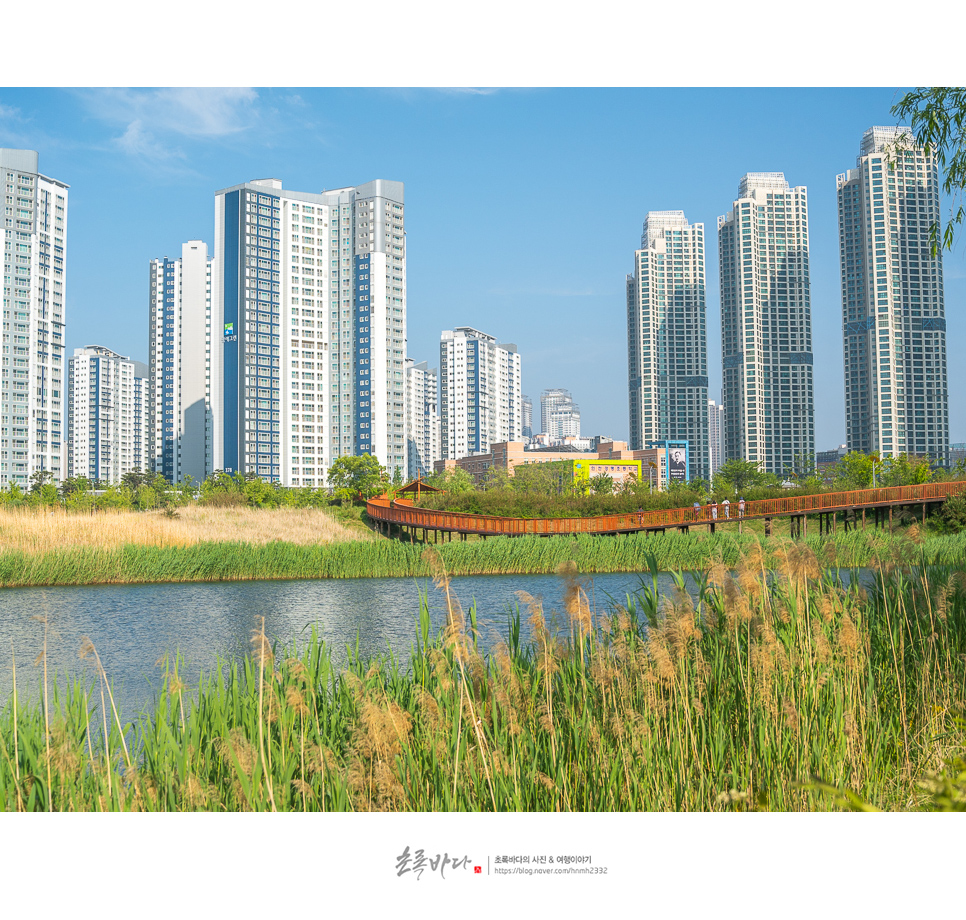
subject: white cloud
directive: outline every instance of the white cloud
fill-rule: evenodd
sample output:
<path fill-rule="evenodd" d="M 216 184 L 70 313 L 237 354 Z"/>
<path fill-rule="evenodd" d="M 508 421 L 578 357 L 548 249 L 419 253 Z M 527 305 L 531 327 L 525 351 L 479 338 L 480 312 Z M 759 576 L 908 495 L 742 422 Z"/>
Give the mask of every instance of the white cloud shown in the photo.
<path fill-rule="evenodd" d="M 184 155 L 177 145 L 179 139 L 201 140 L 222 138 L 240 134 L 252 128 L 258 122 L 257 93 L 250 88 L 189 88 L 133 89 L 124 88 L 83 91 L 77 93 L 93 117 L 110 125 L 124 126 L 122 134 L 113 139 L 114 144 L 127 154 L 157 162 L 183 159 Z"/>
<path fill-rule="evenodd" d="M 142 157 L 153 160 L 169 160 L 173 158 L 183 158 L 184 154 L 179 151 L 168 149 L 154 139 L 149 133 L 144 131 L 140 119 L 136 119 L 128 125 L 127 129 L 121 137 L 116 139 L 117 146 L 130 155 Z"/>
<path fill-rule="evenodd" d="M 4 105 L 0 102 L 0 118 L 15 119 L 19 119 L 20 115 L 20 111 L 13 107 Z"/>

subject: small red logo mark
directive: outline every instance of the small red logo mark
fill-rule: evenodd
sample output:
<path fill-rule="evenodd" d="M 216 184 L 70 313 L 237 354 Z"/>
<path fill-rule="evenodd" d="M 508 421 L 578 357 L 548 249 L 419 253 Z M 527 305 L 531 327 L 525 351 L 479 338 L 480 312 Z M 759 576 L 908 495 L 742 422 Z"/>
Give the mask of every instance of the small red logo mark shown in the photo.
<path fill-rule="evenodd" d="M 474 873 L 477 874 L 481 874 L 482 872 L 482 867 L 478 865 L 474 867 Z"/>

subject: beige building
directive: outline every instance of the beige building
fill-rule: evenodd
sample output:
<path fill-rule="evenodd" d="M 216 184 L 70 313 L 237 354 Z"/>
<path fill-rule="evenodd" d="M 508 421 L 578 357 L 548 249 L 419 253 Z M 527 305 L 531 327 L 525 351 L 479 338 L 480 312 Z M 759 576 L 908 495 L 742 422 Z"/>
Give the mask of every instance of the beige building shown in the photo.
<path fill-rule="evenodd" d="M 650 482 L 654 491 L 663 491 L 667 480 L 666 452 L 662 447 L 633 451 L 623 441 L 602 441 L 597 451 L 575 451 L 571 449 L 553 449 L 525 450 L 522 442 L 503 442 L 494 444 L 490 453 L 471 456 L 456 460 L 439 460 L 434 465 L 435 472 L 459 468 L 464 470 L 474 478 L 476 485 L 482 485 L 491 469 L 504 470 L 512 477 L 516 468 L 527 465 L 584 458 L 602 460 L 641 460 L 642 478 Z"/>

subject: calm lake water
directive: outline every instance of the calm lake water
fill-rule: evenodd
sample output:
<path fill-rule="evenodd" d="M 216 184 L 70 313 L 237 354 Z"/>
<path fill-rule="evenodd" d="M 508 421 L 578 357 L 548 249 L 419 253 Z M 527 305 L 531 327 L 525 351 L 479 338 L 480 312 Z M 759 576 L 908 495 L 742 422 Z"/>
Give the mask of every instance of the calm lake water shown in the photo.
<path fill-rule="evenodd" d="M 429 579 L 367 579 L 0 589 L 0 706 L 6 705 L 12 686 L 12 663 L 16 655 L 18 697 L 37 699 L 43 669 L 33 663 L 43 647 L 44 626 L 36 617 L 48 617 L 48 668 L 58 674 L 91 682 L 96 674 L 89 660 L 80 660 L 77 653 L 86 634 L 94 644 L 114 689 L 123 720 L 151 707 L 161 682 L 163 668 L 156 663 L 166 654 L 181 653 L 186 661 L 181 678 L 196 689 L 200 672 L 209 672 L 222 662 L 246 656 L 257 616 L 264 616 L 266 634 L 286 646 L 305 643 L 314 625 L 340 664 L 346 660 L 345 648 L 357 642 L 364 657 L 392 651 L 404 668 L 416 638 L 420 591 L 428 595 L 434 630 L 445 623 L 444 599 Z M 560 610 L 560 623 L 567 622 L 562 612 L 563 582 L 554 575 L 514 575 L 453 578 L 452 587 L 466 611 L 475 600 L 482 643 L 488 650 L 505 637 L 509 612 L 517 606 L 516 590 L 543 597 L 545 611 Z M 585 581 L 592 604 L 603 612 L 641 585 L 637 574 L 601 574 Z M 673 582 L 669 575 L 660 576 L 661 592 L 669 593 Z"/>

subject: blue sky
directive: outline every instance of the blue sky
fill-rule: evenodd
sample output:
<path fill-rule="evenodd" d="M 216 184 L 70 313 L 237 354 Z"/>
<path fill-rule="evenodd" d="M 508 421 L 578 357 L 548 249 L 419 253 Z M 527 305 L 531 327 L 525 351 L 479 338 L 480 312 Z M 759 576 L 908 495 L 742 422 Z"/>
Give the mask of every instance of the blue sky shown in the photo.
<path fill-rule="evenodd" d="M 179 256 L 181 242 L 194 237 L 213 243 L 213 192 L 257 177 L 280 177 L 286 188 L 315 191 L 384 178 L 405 182 L 407 211 L 409 355 L 435 366 L 441 329 L 468 324 L 517 345 L 523 360 L 523 387 L 536 400 L 544 387 L 567 387 L 581 407 L 583 433 L 627 438 L 625 283 L 647 210 L 679 209 L 706 226 L 710 396 L 719 394 L 721 365 L 716 220 L 731 207 L 740 177 L 747 171 L 783 171 L 791 184 L 808 187 L 818 450 L 844 441 L 843 377 L 835 199 L 835 175 L 853 166 L 862 133 L 869 125 L 894 123 L 888 111 L 902 90 L 890 88 L 719 88 L 456 90 L 426 89 L 0 89 L 0 146 L 38 149 L 41 171 L 70 184 L 67 349 L 98 343 L 144 361 L 147 354 L 147 269 L 150 258 Z M 966 275 L 962 243 L 945 258 L 948 353 L 955 356 L 966 343 L 961 311 Z M 965 369 L 953 360 L 949 369 L 952 441 L 966 440 Z"/>

